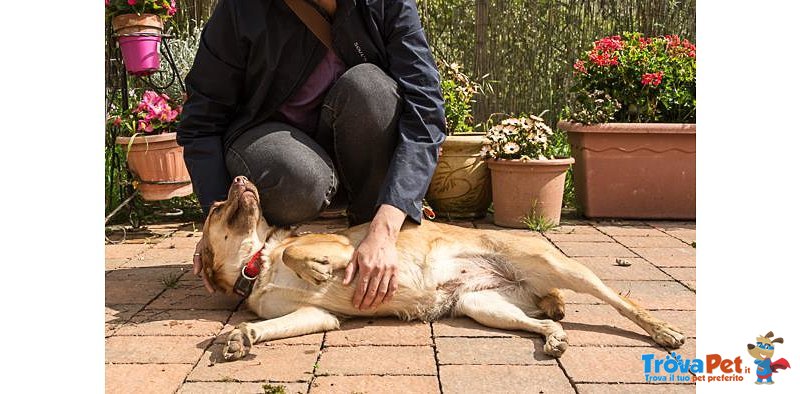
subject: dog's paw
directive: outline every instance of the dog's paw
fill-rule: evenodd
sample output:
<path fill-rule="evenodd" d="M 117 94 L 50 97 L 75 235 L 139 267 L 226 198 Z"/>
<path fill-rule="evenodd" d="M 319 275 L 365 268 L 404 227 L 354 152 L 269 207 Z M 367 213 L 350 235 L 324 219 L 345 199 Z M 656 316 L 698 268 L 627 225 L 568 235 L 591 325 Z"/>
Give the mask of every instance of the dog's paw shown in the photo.
<path fill-rule="evenodd" d="M 232 361 L 240 359 L 248 354 L 254 342 L 254 338 L 251 337 L 251 330 L 248 330 L 245 324 L 241 324 L 230 333 L 223 351 L 223 356 L 226 361 Z"/>
<path fill-rule="evenodd" d="M 656 329 L 652 337 L 656 343 L 665 347 L 672 349 L 680 348 L 685 342 L 686 337 L 676 329 L 666 324 L 654 328 Z"/>
<path fill-rule="evenodd" d="M 544 350 L 545 354 L 558 358 L 567 350 L 568 345 L 567 334 L 563 331 L 556 331 L 545 338 Z"/>

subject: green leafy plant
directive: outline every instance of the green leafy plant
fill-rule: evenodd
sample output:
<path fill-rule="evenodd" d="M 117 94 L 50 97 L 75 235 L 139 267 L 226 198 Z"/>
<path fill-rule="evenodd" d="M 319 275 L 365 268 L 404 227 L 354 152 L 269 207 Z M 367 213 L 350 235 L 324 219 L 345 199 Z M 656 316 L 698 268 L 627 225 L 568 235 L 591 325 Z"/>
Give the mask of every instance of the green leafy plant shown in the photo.
<path fill-rule="evenodd" d="M 555 134 L 542 117 L 543 113 L 538 116 L 526 115 L 518 117 L 508 117 L 501 120 L 499 124 L 492 125 L 492 116 L 487 123 L 488 131 L 486 135 L 486 143 L 484 147 L 484 157 L 488 159 L 508 159 L 513 160 L 517 159 L 525 161 L 551 159 L 556 156 L 556 146 L 550 143 Z"/>
<path fill-rule="evenodd" d="M 696 46 L 691 42 L 674 35 L 655 37 L 645 37 L 640 33 L 625 33 L 621 36 L 611 36 L 595 41 L 592 48 L 584 53 L 573 65 L 574 81 L 570 103 L 565 108 L 563 116 L 567 120 L 586 124 L 608 122 L 659 122 L 672 123 L 695 122 L 696 114 Z"/>
<path fill-rule="evenodd" d="M 170 289 L 172 289 L 176 288 L 178 283 L 181 276 L 181 274 L 172 272 L 174 273 L 172 273 L 166 274 L 162 276 L 161 281 L 165 288 Z"/>
<path fill-rule="evenodd" d="M 445 115 L 447 127 L 447 135 L 469 133 L 474 131 L 475 122 L 472 111 L 477 95 L 491 89 L 491 85 L 486 81 L 485 76 L 481 78 L 481 82 L 477 82 L 461 71 L 461 66 L 456 63 L 449 63 L 442 60 L 438 60 L 437 65 L 442 77 L 441 84 L 445 107 Z"/>
<path fill-rule="evenodd" d="M 526 225 L 529 230 L 537 232 L 545 232 L 557 226 L 549 219 L 543 216 L 536 215 L 534 210 L 531 209 L 530 213 L 522 218 L 521 222 Z"/>
<path fill-rule="evenodd" d="M 152 14 L 157 15 L 166 20 L 175 15 L 177 11 L 177 6 L 175 0 L 105 0 L 106 15 L 110 17 L 125 14 Z"/>
<path fill-rule="evenodd" d="M 264 394 L 286 394 L 286 386 L 282 385 L 281 385 L 264 384 L 262 387 L 264 391 Z"/>

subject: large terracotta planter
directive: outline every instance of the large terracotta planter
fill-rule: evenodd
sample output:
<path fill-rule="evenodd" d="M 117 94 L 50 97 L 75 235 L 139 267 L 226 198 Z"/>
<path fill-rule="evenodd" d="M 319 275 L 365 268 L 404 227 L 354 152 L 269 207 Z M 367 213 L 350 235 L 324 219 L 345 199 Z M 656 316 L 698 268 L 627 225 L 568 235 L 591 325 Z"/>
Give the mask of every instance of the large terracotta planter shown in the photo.
<path fill-rule="evenodd" d="M 481 151 L 484 141 L 484 134 L 475 135 L 455 135 L 447 136 L 442 146 L 442 152 L 427 193 L 426 198 L 438 217 L 452 219 L 465 219 L 484 217 L 491 202 L 491 188 L 489 172 L 488 168 L 482 157 Z"/>
<path fill-rule="evenodd" d="M 150 136 L 139 135 L 134 138 L 129 150 L 130 137 L 118 137 L 115 143 L 122 145 L 127 154 L 127 162 L 130 170 L 136 178 L 138 189 L 142 198 L 146 200 L 162 200 L 190 195 L 193 191 L 191 181 L 183 157 L 183 148 L 176 143 L 176 133 L 164 133 Z"/>
<path fill-rule="evenodd" d="M 611 123 L 586 126 L 568 122 L 559 122 L 558 127 L 567 132 L 575 161 L 574 176 L 578 209 L 588 218 L 663 219 L 696 219 L 696 187 L 695 182 L 696 124 L 620 123 Z"/>
<path fill-rule="evenodd" d="M 548 219 L 553 224 L 557 226 L 560 222 L 561 210 L 566 174 L 569 167 L 574 162 L 573 158 L 561 159 L 524 161 L 516 160 L 491 160 L 487 161 L 491 174 L 492 189 L 494 205 L 494 223 L 500 226 L 525 229 L 526 225 L 521 220 L 531 214 Z"/>

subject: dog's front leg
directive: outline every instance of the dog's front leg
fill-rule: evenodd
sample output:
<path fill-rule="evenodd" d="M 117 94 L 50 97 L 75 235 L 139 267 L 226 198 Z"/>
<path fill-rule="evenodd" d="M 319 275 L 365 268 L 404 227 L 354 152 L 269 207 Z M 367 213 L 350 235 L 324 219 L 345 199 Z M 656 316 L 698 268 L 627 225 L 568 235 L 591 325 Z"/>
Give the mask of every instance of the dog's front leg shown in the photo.
<path fill-rule="evenodd" d="M 339 329 L 339 319 L 327 311 L 311 306 L 302 308 L 281 317 L 257 322 L 247 322 L 239 324 L 229 335 L 223 353 L 225 360 L 230 361 L 239 359 L 249 353 L 251 346 L 259 342 L 280 339 L 331 330 Z"/>
<path fill-rule="evenodd" d="M 314 285 L 318 285 L 330 279 L 332 276 L 333 271 L 345 268 L 349 262 L 354 250 L 352 246 L 343 244 L 339 242 L 315 242 L 315 243 L 291 245 L 284 250 L 282 260 L 284 264 L 294 271 L 299 277 Z"/>

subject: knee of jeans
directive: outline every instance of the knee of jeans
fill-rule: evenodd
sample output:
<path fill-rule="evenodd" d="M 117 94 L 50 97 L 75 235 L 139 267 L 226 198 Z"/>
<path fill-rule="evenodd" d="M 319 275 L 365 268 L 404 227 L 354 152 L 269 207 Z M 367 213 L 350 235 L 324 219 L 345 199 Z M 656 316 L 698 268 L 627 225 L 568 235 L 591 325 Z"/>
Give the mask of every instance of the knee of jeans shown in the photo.
<path fill-rule="evenodd" d="M 328 206 L 337 188 L 337 180 L 332 170 L 322 173 L 300 163 L 287 163 L 272 171 L 273 176 L 257 181 L 256 185 L 259 190 L 263 215 L 270 224 L 282 226 L 296 224 L 315 219 L 323 209 Z"/>
<path fill-rule="evenodd" d="M 397 88 L 397 83 L 376 65 L 369 63 L 362 63 L 347 70 L 336 82 L 337 88 L 342 90 L 347 98 L 348 103 L 353 104 L 347 107 L 356 108 L 378 104 L 399 102 L 399 94 Z"/>

